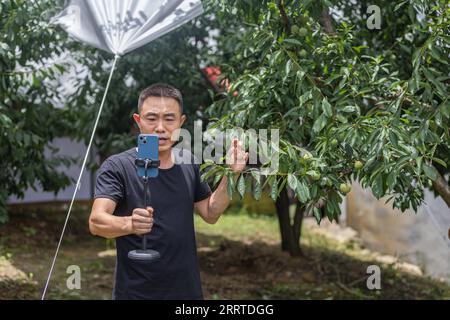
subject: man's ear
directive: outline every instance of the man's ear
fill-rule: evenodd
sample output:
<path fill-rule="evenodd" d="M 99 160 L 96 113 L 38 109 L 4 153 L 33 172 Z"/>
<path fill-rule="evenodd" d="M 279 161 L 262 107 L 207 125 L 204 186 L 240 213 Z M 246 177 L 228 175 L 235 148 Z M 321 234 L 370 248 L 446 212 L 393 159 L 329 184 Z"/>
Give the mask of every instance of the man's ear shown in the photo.
<path fill-rule="evenodd" d="M 184 113 L 181 117 L 181 125 L 179 126 L 182 126 L 187 119 L 187 117 Z"/>
<path fill-rule="evenodd" d="M 136 113 L 134 113 L 133 116 L 133 118 L 136 124 L 138 125 L 139 129 L 141 129 L 140 126 L 140 115 Z"/>

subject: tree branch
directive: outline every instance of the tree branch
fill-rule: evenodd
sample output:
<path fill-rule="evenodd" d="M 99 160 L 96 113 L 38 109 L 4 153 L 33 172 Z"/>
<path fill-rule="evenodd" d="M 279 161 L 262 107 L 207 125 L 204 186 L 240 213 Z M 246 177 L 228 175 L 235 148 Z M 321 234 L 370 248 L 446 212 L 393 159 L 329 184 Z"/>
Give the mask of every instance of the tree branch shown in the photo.
<path fill-rule="evenodd" d="M 287 16 L 284 6 L 284 1 L 282 0 L 280 0 L 277 5 L 284 23 L 286 27 L 287 32 L 290 32 L 290 22 Z"/>

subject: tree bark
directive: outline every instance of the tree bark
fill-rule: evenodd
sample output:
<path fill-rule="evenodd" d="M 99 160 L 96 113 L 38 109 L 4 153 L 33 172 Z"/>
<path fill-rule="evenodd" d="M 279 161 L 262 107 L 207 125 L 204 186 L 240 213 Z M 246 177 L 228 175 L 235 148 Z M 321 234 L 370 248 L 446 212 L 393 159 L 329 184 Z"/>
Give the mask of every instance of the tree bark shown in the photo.
<path fill-rule="evenodd" d="M 442 175 L 436 170 L 436 171 L 438 175 L 437 179 L 433 182 L 433 186 L 434 188 L 439 194 L 450 209 L 450 187 L 449 185 Z"/>
<path fill-rule="evenodd" d="M 330 14 L 329 15 L 329 11 L 328 7 L 326 7 L 322 9 L 321 14 L 319 19 L 320 23 L 324 29 L 326 33 L 330 35 L 334 35 L 336 33 L 333 24 L 333 20 Z"/>
<path fill-rule="evenodd" d="M 281 236 L 281 247 L 283 251 L 289 252 L 291 256 L 303 256 L 299 241 L 301 233 L 301 230 L 300 230 L 303 218 L 303 207 L 297 201 L 297 207 L 295 217 L 292 225 L 289 213 L 289 200 L 286 187 L 281 190 L 281 191 L 279 196 L 276 201 L 276 206 Z"/>
<path fill-rule="evenodd" d="M 289 201 L 286 188 L 284 188 L 280 193 L 276 201 L 276 207 L 281 237 L 281 246 L 283 251 L 289 251 L 288 237 L 289 221 Z"/>
<path fill-rule="evenodd" d="M 297 200 L 295 213 L 293 225 L 294 238 L 297 244 L 301 243 L 300 242 L 302 228 L 302 224 L 304 216 L 305 207 Z M 299 247 L 300 255 L 304 256 L 303 255 L 303 253 L 301 249 L 301 248 L 300 244 Z"/>

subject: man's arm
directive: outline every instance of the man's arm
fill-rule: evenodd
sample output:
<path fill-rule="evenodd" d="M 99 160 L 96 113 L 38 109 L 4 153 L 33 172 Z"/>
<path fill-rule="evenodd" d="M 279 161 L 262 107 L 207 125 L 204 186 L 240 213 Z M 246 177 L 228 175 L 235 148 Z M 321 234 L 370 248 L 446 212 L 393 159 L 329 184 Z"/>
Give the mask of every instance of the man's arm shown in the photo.
<path fill-rule="evenodd" d="M 94 200 L 89 220 L 89 229 L 92 234 L 111 239 L 114 238 L 131 234 L 144 234 L 150 232 L 153 225 L 153 208 L 149 207 L 146 209 L 139 209 L 141 208 L 134 209 L 132 215 L 122 217 L 113 215 L 116 206 L 116 202 L 107 198 L 98 198 Z"/>
<path fill-rule="evenodd" d="M 204 221 L 210 224 L 215 224 L 228 206 L 230 202 L 230 199 L 227 192 L 227 188 L 228 182 L 225 175 L 221 180 L 216 190 L 212 193 L 210 197 L 196 203 L 195 204 L 196 211 L 197 211 Z"/>

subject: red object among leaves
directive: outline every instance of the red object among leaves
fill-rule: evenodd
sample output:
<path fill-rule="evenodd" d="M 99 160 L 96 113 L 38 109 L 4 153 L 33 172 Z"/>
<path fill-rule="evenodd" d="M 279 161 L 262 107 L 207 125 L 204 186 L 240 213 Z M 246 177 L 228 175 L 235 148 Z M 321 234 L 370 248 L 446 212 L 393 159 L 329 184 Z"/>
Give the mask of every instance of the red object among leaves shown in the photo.
<path fill-rule="evenodd" d="M 218 78 L 221 73 L 220 67 L 214 66 L 204 67 L 204 72 L 205 72 L 208 79 L 212 84 L 215 88 L 216 87 L 221 90 L 225 90 L 229 93 L 230 85 L 228 78 L 222 79 L 219 84 L 218 82 Z M 235 98 L 238 94 L 238 92 L 236 91 L 235 92 L 234 90 L 233 95 Z"/>
<path fill-rule="evenodd" d="M 212 67 L 208 67 L 204 68 L 204 70 L 208 78 L 213 84 L 217 84 L 217 79 L 218 77 L 221 73 L 220 67 L 210 66 Z"/>

